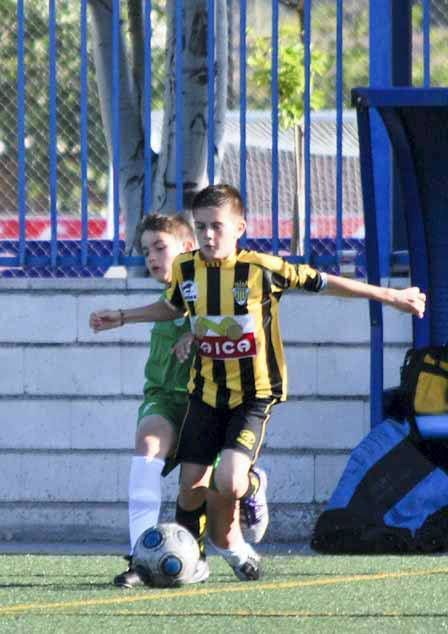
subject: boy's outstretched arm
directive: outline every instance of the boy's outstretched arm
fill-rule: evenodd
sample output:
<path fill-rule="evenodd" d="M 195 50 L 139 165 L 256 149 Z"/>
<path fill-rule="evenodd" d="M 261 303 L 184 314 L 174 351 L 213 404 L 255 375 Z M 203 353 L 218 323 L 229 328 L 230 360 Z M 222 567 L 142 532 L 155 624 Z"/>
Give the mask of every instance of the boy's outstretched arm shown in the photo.
<path fill-rule="evenodd" d="M 105 310 L 91 313 L 89 320 L 90 327 L 96 332 L 116 328 L 122 326 L 126 323 L 140 323 L 173 320 L 184 315 L 183 311 L 178 311 L 170 304 L 161 300 L 152 304 L 142 307 L 131 309 Z"/>
<path fill-rule="evenodd" d="M 325 290 L 328 294 L 346 297 L 350 297 L 363 298 L 371 300 L 375 300 L 393 307 L 404 312 L 410 313 L 420 318 L 424 316 L 426 298 L 425 294 L 421 292 L 418 287 L 413 287 L 402 289 L 396 289 L 377 286 L 354 280 L 328 274 L 327 278 L 328 282 Z"/>

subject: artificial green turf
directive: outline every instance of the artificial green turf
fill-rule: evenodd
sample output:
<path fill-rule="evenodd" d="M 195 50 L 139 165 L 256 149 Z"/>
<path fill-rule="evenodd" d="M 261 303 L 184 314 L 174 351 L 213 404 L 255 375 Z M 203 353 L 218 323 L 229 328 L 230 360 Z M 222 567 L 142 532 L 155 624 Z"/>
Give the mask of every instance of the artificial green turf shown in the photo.
<path fill-rule="evenodd" d="M 261 582 L 239 583 L 224 561 L 215 557 L 210 557 L 211 577 L 208 583 L 174 590 L 139 589 L 130 591 L 115 589 L 110 583 L 114 575 L 122 570 L 123 562 L 116 557 L 5 555 L 0 557 L 0 633 L 30 632 L 93 633 L 125 631 L 190 634 L 232 632 L 344 632 L 423 632 L 428 633 L 448 631 L 448 559 L 444 557 L 378 557 L 278 556 L 264 558 L 265 574 Z"/>

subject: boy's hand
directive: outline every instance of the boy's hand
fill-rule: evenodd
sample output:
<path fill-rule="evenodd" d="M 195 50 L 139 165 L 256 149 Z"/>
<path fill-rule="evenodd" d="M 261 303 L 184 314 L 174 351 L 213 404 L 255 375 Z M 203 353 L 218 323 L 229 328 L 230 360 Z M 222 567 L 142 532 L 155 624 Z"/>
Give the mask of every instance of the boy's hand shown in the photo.
<path fill-rule="evenodd" d="M 410 287 L 402 290 L 396 289 L 394 291 L 393 302 L 393 306 L 398 309 L 412 314 L 421 319 L 424 316 L 426 300 L 426 295 L 420 291 L 419 287 Z"/>
<path fill-rule="evenodd" d="M 172 352 L 176 354 L 178 360 L 182 363 L 188 359 L 191 352 L 191 349 L 195 339 L 193 333 L 185 333 L 176 343 L 172 348 Z"/>
<path fill-rule="evenodd" d="M 102 311 L 91 313 L 89 320 L 89 326 L 93 329 L 95 333 L 98 332 L 119 327 L 122 325 L 122 319 L 121 314 L 119 310 L 106 310 Z"/>

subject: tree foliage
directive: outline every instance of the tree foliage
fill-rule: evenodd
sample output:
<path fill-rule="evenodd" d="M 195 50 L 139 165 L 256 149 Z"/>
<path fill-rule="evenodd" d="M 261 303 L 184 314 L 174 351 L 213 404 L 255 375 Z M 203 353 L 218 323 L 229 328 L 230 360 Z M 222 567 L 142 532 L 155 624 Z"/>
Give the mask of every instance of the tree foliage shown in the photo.
<path fill-rule="evenodd" d="M 304 102 L 303 98 L 305 86 L 304 63 L 304 48 L 299 38 L 298 28 L 290 24 L 281 27 L 280 32 L 278 85 L 279 93 L 279 111 L 280 125 L 285 129 L 292 127 L 298 123 L 304 114 Z M 253 42 L 252 54 L 248 57 L 248 63 L 252 70 L 252 81 L 259 91 L 270 84 L 272 76 L 272 38 L 258 37 Z M 324 77 L 330 68 L 330 57 L 325 53 L 314 49 L 311 54 L 312 61 L 311 82 L 311 104 L 313 108 L 318 109 L 325 106 L 325 94 L 322 88 L 313 89 L 317 77 Z"/>
<path fill-rule="evenodd" d="M 79 3 L 68 0 L 57 0 L 58 153 L 59 207 L 65 213 L 78 213 L 80 200 L 80 50 Z M 26 129 L 28 192 L 29 207 L 39 212 L 48 212 L 49 183 L 48 0 L 25 1 L 26 21 Z M 14 209 L 16 204 L 17 142 L 17 0 L 0 0 L 0 17 L 2 25 L 2 37 L 0 43 L 0 210 Z M 335 45 L 336 3 L 332 0 L 322 0 L 312 4 L 312 89 L 311 102 L 314 109 L 335 107 L 336 67 Z M 303 68 L 304 53 L 298 25 L 288 24 L 281 27 L 279 70 L 280 120 L 283 128 L 293 126 L 303 114 L 304 73 Z M 346 0 L 344 4 L 344 106 L 350 106 L 350 89 L 355 85 L 366 85 L 368 81 L 368 3 Z M 94 213 L 105 206 L 109 163 L 101 118 L 93 66 L 89 60 L 89 209 Z M 249 46 L 248 98 L 250 109 L 266 109 L 270 107 L 271 55 L 271 38 L 261 38 L 250 32 L 248 40 Z M 433 3 L 431 34 L 431 85 L 448 85 L 447 48 L 448 0 L 438 0 Z M 152 0 L 154 32 L 152 55 L 153 76 L 152 107 L 156 111 L 164 107 L 165 49 L 163 36 L 157 37 L 157 30 L 162 33 L 166 23 L 166 0 Z M 422 47 L 422 6 L 418 2 L 413 9 L 414 49 L 414 83 L 419 86 L 423 80 Z M 289 5 L 300 7 L 303 2 L 287 1 Z M 122 12 L 125 20 L 127 2 L 122 2 Z"/>
<path fill-rule="evenodd" d="M 39 213 L 48 213 L 49 188 L 49 63 L 48 0 L 25 1 L 25 56 L 26 102 L 27 191 L 29 209 Z M 79 213 L 81 190 L 80 167 L 80 12 L 79 3 L 73 3 L 68 0 L 59 0 L 56 4 L 57 20 L 57 101 L 58 135 L 57 151 L 58 167 L 58 198 L 59 210 L 64 213 Z M 0 0 L 0 16 L 2 24 L 2 35 L 0 47 L 0 187 L 2 191 L 1 204 L 4 210 L 12 210 L 16 207 L 17 136 L 17 0 Z M 88 173 L 89 191 L 89 211 L 94 212 L 105 208 L 108 184 L 109 166 L 92 60 L 89 53 L 89 78 L 88 141 L 89 163 Z M 155 40 L 152 53 L 153 67 L 158 70 L 153 75 L 153 109 L 161 109 L 163 105 L 165 51 L 162 43 Z M 160 26 L 165 21 L 163 0 L 152 0 L 154 21 Z M 123 2 L 123 15 L 126 9 Z"/>
<path fill-rule="evenodd" d="M 27 181 L 29 208 L 40 212 L 48 210 L 49 186 L 49 60 L 48 3 L 43 0 L 35 0 L 31 3 L 26 3 L 25 48 L 26 111 L 25 120 L 27 156 Z M 58 133 L 57 147 L 58 169 L 59 205 L 62 212 L 78 212 L 80 197 L 80 73 L 79 10 L 74 10 L 72 4 L 66 1 L 57 2 L 57 99 Z M 0 138 L 4 147 L 1 164 L 15 171 L 17 158 L 17 138 L 16 134 L 17 118 L 16 102 L 17 98 L 17 20 L 15 0 L 3 0 L 0 6 L 2 22 L 2 38 L 1 47 L 2 70 L 0 77 Z M 102 159 L 104 155 L 104 143 L 100 118 L 94 97 L 95 90 L 91 83 L 90 88 L 93 105 L 89 110 L 89 148 L 92 159 L 89 174 L 89 182 L 93 205 L 100 199 L 107 186 L 107 166 Z"/>

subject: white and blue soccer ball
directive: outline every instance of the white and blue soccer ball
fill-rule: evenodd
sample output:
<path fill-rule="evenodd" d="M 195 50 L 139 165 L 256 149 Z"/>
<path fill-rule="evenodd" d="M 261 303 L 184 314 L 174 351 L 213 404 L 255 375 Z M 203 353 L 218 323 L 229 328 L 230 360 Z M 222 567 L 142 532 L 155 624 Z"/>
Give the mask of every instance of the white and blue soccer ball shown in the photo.
<path fill-rule="evenodd" d="M 199 547 L 197 541 L 187 529 L 176 523 L 161 523 L 144 531 L 136 542 L 133 554 L 133 565 L 148 585 L 156 587 L 174 587 L 183 585 L 189 582 L 196 570 L 200 555 Z"/>

